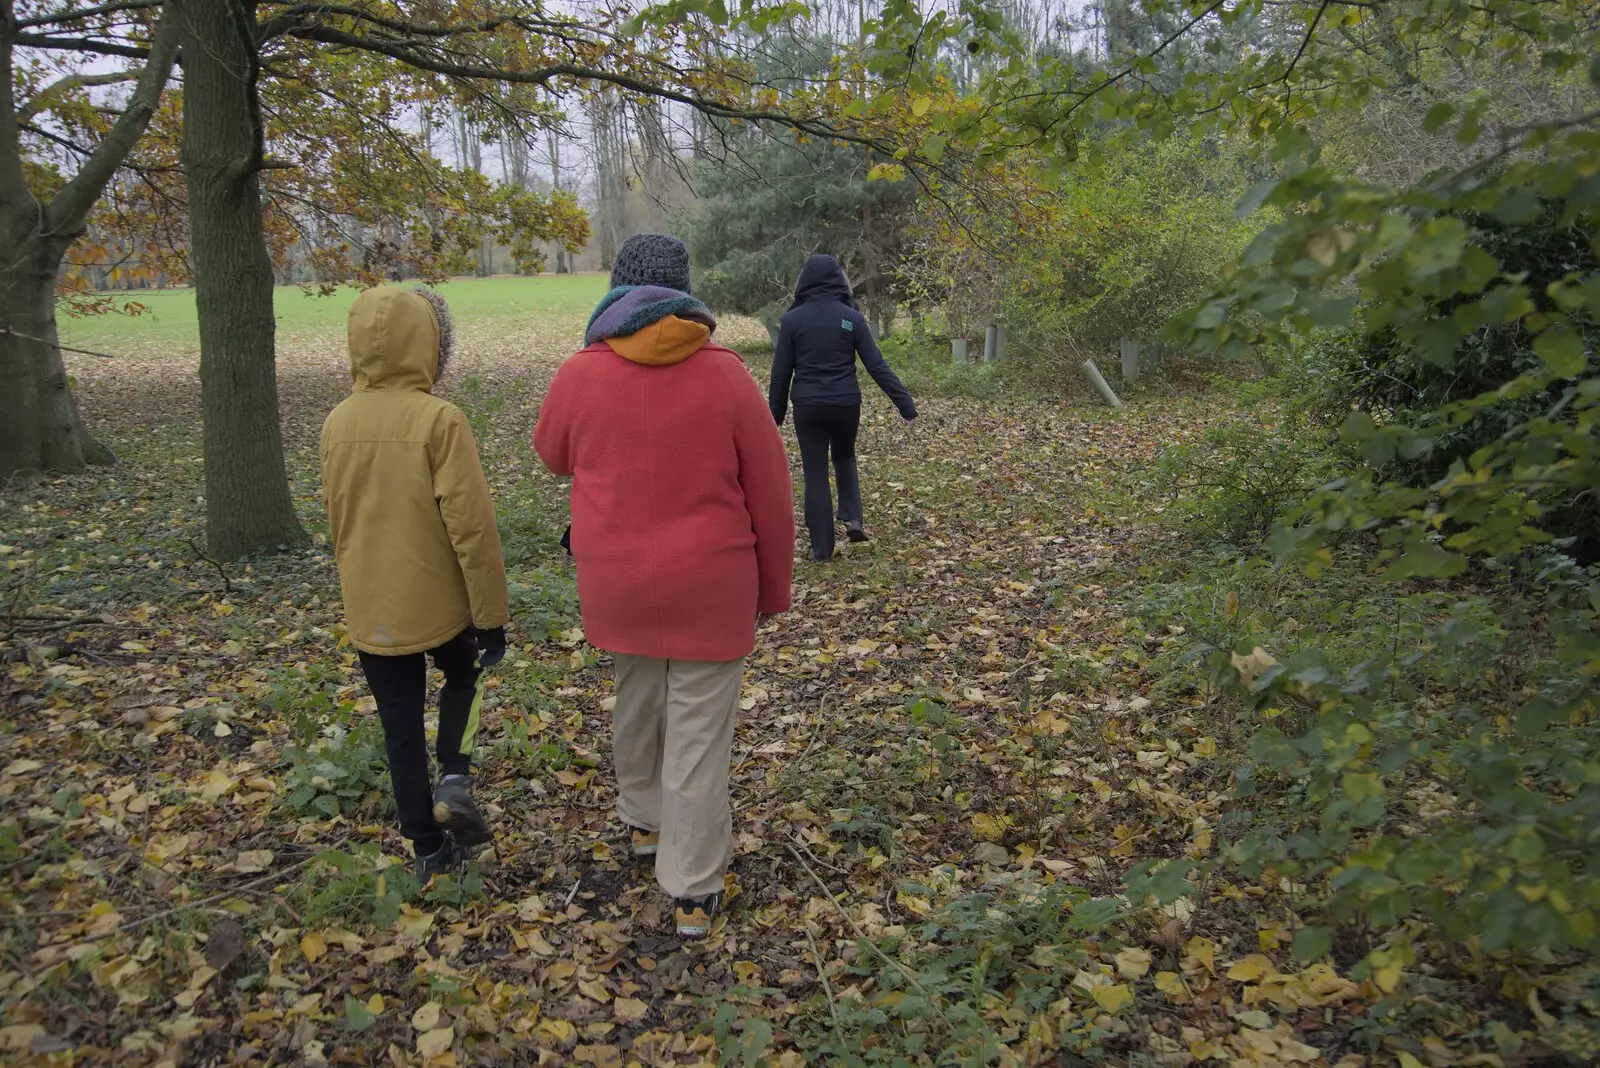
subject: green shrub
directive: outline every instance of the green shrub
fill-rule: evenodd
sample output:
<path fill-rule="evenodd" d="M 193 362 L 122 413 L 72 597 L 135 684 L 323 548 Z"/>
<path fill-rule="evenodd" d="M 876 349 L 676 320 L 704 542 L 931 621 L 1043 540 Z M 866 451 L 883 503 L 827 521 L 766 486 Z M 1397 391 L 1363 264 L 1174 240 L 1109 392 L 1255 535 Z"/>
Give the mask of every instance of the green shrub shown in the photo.
<path fill-rule="evenodd" d="M 1311 646 L 1272 664 L 1258 658 L 1246 671 L 1267 669 L 1242 692 L 1257 725 L 1239 781 L 1257 824 L 1229 854 L 1251 875 L 1270 870 L 1309 884 L 1312 906 L 1330 925 L 1363 919 L 1387 928 L 1421 912 L 1450 939 L 1477 938 L 1486 951 L 1591 949 L 1600 944 L 1600 874 L 1591 861 L 1600 837 L 1600 736 L 1592 726 L 1600 705 L 1583 664 L 1594 664 L 1600 598 L 1594 576 L 1547 558 L 1525 576 L 1526 600 L 1439 606 L 1422 641 L 1387 656 L 1379 652 L 1347 669 Z M 1308 958 L 1327 950 L 1329 929 L 1313 927 L 1300 948 Z M 1219 677 L 1227 678 L 1230 653 L 1219 649 L 1208 658 Z"/>
<path fill-rule="evenodd" d="M 1341 458 L 1327 434 L 1308 420 L 1301 407 L 1269 407 L 1264 399 L 1280 388 L 1281 379 L 1248 387 L 1247 403 L 1235 416 L 1207 427 L 1197 439 L 1168 445 L 1144 481 L 1144 495 L 1159 507 L 1162 520 L 1201 542 L 1218 542 L 1247 547 L 1259 546 L 1281 517 L 1304 501 L 1311 491 L 1337 475 Z"/>
<path fill-rule="evenodd" d="M 404 865 L 379 866 L 381 850 L 375 843 L 365 843 L 348 850 L 328 850 L 321 854 L 297 883 L 290 895 L 304 919 L 311 924 L 327 920 L 369 922 L 383 930 L 400 918 L 402 905 L 416 898 L 421 888 L 415 875 Z"/>
<path fill-rule="evenodd" d="M 387 760 L 381 729 L 374 716 L 357 721 L 353 727 L 331 726 L 325 729 L 322 736 L 309 744 L 290 746 L 284 750 L 285 778 L 284 806 L 297 815 L 316 815 L 330 818 L 364 809 L 380 809 L 388 804 Z"/>
<path fill-rule="evenodd" d="M 293 737 L 302 745 L 309 745 L 326 727 L 348 725 L 354 713 L 354 700 L 348 696 L 342 697 L 339 692 L 344 680 L 343 674 L 322 661 L 277 667 L 268 675 L 265 695 L 260 699 L 263 707 L 289 723 Z"/>
<path fill-rule="evenodd" d="M 980 348 L 967 363 L 954 363 L 948 341 L 934 338 L 920 328 L 879 340 L 880 347 L 886 359 L 915 396 L 963 396 L 986 401 L 996 400 L 1009 393 L 1014 393 L 1012 365 L 1005 362 L 982 363 Z M 869 381 L 863 381 L 863 389 L 876 389 Z"/>
<path fill-rule="evenodd" d="M 1592 242 L 1595 218 L 1572 212 L 1563 200 L 1540 201 L 1532 218 L 1514 224 L 1478 211 L 1461 211 L 1443 217 L 1461 224 L 1476 257 L 1490 257 L 1504 276 L 1518 280 L 1516 288 L 1502 287 L 1493 300 L 1476 291 L 1452 292 L 1422 302 L 1429 322 L 1420 339 L 1402 340 L 1396 330 L 1362 323 L 1312 336 L 1299 347 L 1300 380 L 1306 384 L 1307 407 L 1335 426 L 1356 410 L 1379 425 L 1406 424 L 1425 434 L 1404 451 L 1375 458 L 1378 476 L 1426 484 L 1443 479 L 1455 464 L 1470 464 L 1472 455 L 1532 420 L 1567 408 L 1562 379 L 1548 380 L 1536 388 L 1507 389 L 1510 384 L 1540 374 L 1545 359 L 1534 349 L 1535 335 L 1523 320 L 1504 321 L 1514 306 L 1541 316 L 1553 311 L 1562 282 L 1576 273 L 1600 271 L 1600 255 Z M 1593 534 L 1600 509 L 1592 491 L 1565 489 L 1538 493 L 1546 511 L 1540 525 L 1556 537 L 1575 538 L 1578 555 L 1586 561 L 1600 555 L 1600 539 Z M 1582 350 L 1600 351 L 1600 326 L 1581 320 L 1575 324 L 1579 372 L 1583 366 Z M 1460 418 L 1452 407 L 1472 400 L 1472 418 Z M 1556 420 L 1571 423 L 1570 408 Z"/>

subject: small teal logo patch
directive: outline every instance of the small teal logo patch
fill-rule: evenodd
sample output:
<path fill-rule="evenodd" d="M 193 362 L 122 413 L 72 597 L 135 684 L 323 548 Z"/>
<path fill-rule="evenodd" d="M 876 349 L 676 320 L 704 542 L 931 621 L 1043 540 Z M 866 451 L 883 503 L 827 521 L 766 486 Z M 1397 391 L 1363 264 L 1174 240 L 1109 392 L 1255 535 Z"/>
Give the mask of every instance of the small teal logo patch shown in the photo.
<path fill-rule="evenodd" d="M 848 319 L 843 319 L 841 322 L 841 327 L 846 331 L 853 333 L 853 321 Z"/>

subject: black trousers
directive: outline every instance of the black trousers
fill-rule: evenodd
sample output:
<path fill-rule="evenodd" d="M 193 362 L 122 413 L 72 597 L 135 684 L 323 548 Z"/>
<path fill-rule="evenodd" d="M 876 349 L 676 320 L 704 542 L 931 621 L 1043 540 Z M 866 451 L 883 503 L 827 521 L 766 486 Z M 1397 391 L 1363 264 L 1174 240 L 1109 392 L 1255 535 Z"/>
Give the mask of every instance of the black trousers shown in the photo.
<path fill-rule="evenodd" d="M 794 407 L 795 428 L 800 447 L 805 484 L 804 513 L 814 559 L 830 559 L 835 546 L 835 513 L 839 522 L 863 523 L 863 511 L 857 470 L 856 445 L 860 416 L 860 404 L 850 405 L 807 405 Z M 836 514 L 829 478 L 830 453 L 833 474 L 837 482 L 838 502 Z"/>
<path fill-rule="evenodd" d="M 446 679 L 439 695 L 439 727 L 437 735 L 437 755 L 444 774 L 468 774 L 483 701 L 483 673 L 478 663 L 478 650 L 470 628 L 429 652 L 393 656 L 359 652 L 360 663 L 375 698 L 384 733 L 392 787 L 402 833 L 412 841 L 419 856 L 433 853 L 444 841 L 433 814 L 433 795 L 423 717 L 427 700 L 427 659 L 430 655 Z"/>

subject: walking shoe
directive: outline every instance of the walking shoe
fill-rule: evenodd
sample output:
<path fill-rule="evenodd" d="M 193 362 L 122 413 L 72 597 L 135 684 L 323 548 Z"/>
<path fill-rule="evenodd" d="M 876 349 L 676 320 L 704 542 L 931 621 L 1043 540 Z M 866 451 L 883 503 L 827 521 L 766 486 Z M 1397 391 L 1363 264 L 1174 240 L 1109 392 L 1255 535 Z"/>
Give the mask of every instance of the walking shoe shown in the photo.
<path fill-rule="evenodd" d="M 444 778 L 435 790 L 434 818 L 442 827 L 446 827 L 463 850 L 471 850 L 488 843 L 492 837 L 492 831 L 472 796 L 470 778 L 463 775 L 451 775 Z"/>
<path fill-rule="evenodd" d="M 850 522 L 845 524 L 846 533 L 849 541 L 853 543 L 864 543 L 870 541 L 870 537 L 865 530 L 862 522 Z"/>
<path fill-rule="evenodd" d="M 415 869 L 418 879 L 425 885 L 436 875 L 457 873 L 464 866 L 466 858 L 453 834 L 449 831 L 443 831 L 443 844 L 433 853 L 415 857 Z"/>
<path fill-rule="evenodd" d="M 721 912 L 723 903 L 723 892 L 717 892 L 699 899 L 679 898 L 675 900 L 675 910 L 676 928 L 678 935 L 685 938 L 703 938 L 708 934 L 713 920 Z"/>
<path fill-rule="evenodd" d="M 643 858 L 652 857 L 658 852 L 660 840 L 660 831 L 652 831 L 628 825 L 631 837 L 631 845 L 633 856 Z"/>

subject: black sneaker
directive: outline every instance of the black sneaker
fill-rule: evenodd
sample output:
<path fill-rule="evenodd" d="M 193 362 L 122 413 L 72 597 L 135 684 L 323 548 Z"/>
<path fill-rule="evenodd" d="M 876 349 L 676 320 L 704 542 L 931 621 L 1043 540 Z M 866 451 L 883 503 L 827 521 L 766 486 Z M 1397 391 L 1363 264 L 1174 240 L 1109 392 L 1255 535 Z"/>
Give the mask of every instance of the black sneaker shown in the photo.
<path fill-rule="evenodd" d="M 438 786 L 435 792 L 434 819 L 443 828 L 447 828 L 462 849 L 471 850 L 486 844 L 492 839 L 492 831 L 472 796 L 470 779 L 463 777 L 446 777 Z"/>
<path fill-rule="evenodd" d="M 845 524 L 845 528 L 848 540 L 853 543 L 864 543 L 872 540 L 865 530 L 862 522 L 851 522 Z"/>
<path fill-rule="evenodd" d="M 675 916 L 677 933 L 681 937 L 695 939 L 706 937 L 716 916 L 721 913 L 723 902 L 723 892 L 718 892 L 699 899 L 679 898 L 675 900 Z"/>
<path fill-rule="evenodd" d="M 415 869 L 418 879 L 425 885 L 436 875 L 458 873 L 464 866 L 466 858 L 454 835 L 449 831 L 443 831 L 443 844 L 434 852 L 426 855 L 418 855 L 415 859 Z"/>

